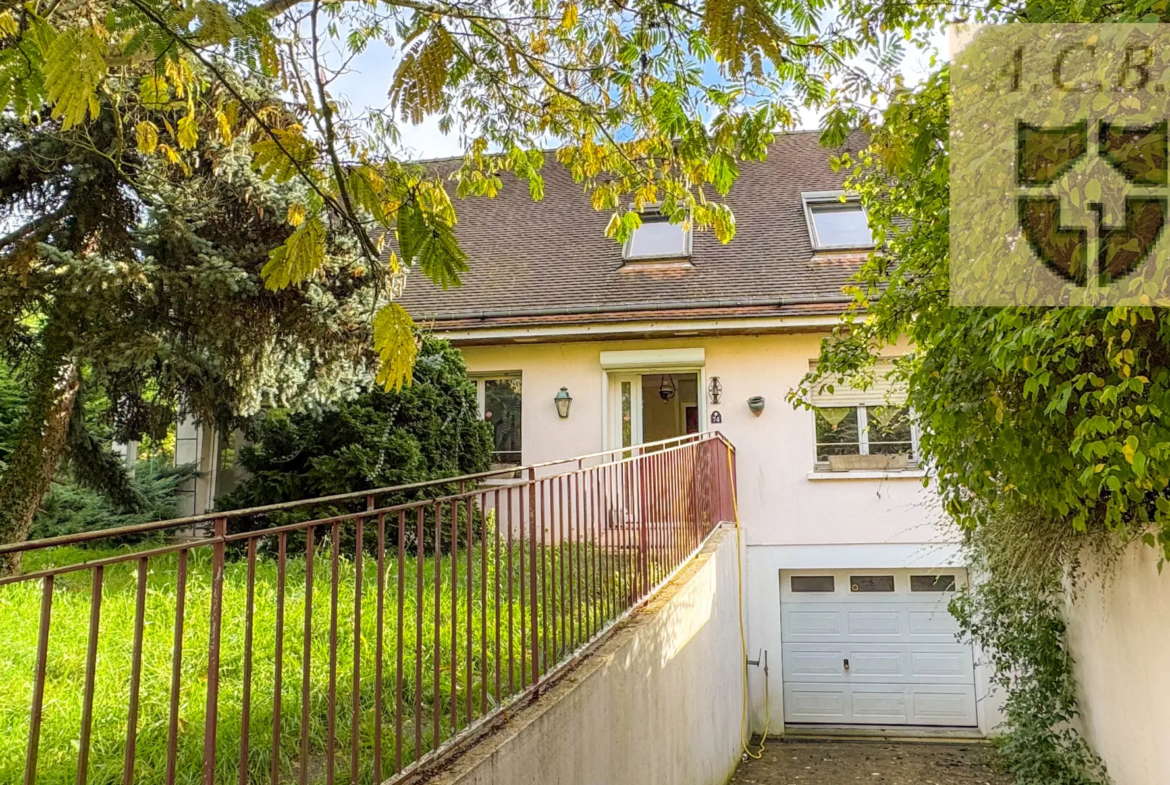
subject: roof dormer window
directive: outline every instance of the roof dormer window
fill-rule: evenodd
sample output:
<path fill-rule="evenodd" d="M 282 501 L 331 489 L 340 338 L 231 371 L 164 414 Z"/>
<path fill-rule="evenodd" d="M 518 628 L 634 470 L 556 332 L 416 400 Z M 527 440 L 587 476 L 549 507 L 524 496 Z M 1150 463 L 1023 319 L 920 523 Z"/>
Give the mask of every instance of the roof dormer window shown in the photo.
<path fill-rule="evenodd" d="M 862 249 L 871 248 L 874 244 L 863 206 L 856 197 L 842 199 L 843 191 L 804 193 L 802 196 L 809 233 L 813 248 L 817 250 Z"/>
<path fill-rule="evenodd" d="M 691 230 L 680 223 L 671 223 L 669 218 L 656 208 L 648 208 L 641 215 L 641 225 L 635 230 L 627 241 L 623 250 L 623 257 L 626 261 L 660 259 L 674 259 L 691 256 Z"/>

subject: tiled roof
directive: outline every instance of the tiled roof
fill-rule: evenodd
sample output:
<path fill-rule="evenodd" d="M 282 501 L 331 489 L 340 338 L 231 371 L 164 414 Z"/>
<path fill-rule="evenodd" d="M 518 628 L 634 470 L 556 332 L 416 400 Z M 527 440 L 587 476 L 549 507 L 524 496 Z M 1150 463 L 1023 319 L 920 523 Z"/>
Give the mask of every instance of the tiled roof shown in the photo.
<path fill-rule="evenodd" d="M 777 137 L 765 162 L 745 162 L 727 200 L 736 215 L 737 234 L 727 246 L 719 243 L 710 232 L 695 233 L 689 267 L 623 268 L 622 248 L 603 234 L 610 214 L 593 210 L 584 191 L 550 155 L 544 168 L 545 198 L 533 203 L 524 184 L 508 179 L 495 199 L 473 198 L 456 202 L 458 240 L 469 255 L 469 270 L 460 286 L 443 291 L 417 272 L 410 275 L 401 302 L 417 321 L 452 326 L 570 320 L 575 313 L 592 322 L 611 314 L 614 319 L 712 309 L 750 314 L 807 312 L 811 304 L 822 308 L 841 299 L 841 288 L 859 263 L 859 255 L 813 255 L 800 193 L 840 189 L 845 174 L 832 171 L 827 161 L 835 153 L 819 146 L 816 133 L 794 133 Z"/>

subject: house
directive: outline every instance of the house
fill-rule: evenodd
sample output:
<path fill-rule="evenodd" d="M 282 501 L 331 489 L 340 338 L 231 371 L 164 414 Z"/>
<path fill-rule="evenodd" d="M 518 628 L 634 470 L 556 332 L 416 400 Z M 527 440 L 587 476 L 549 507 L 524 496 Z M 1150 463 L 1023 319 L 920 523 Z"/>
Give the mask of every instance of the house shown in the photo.
<path fill-rule="evenodd" d="M 460 347 L 476 381 L 482 415 L 494 425 L 498 465 L 517 466 L 664 439 L 706 429 L 719 429 L 737 446 L 739 514 L 746 546 L 747 635 L 750 658 L 765 652 L 770 676 L 754 667 L 750 688 L 753 730 L 812 725 L 947 727 L 985 733 L 999 721 L 987 697 L 987 674 L 970 646 L 958 642 L 946 602 L 966 580 L 957 531 L 946 521 L 917 461 L 917 429 L 889 384 L 817 397 L 814 411 L 793 408 L 784 397 L 817 360 L 819 345 L 848 302 L 841 290 L 872 244 L 861 204 L 840 199 L 844 174 L 833 171 L 815 133 L 792 133 L 777 138 L 765 162 L 745 163 L 728 199 L 737 219 L 737 237 L 727 246 L 649 213 L 624 247 L 605 237 L 608 215 L 594 211 L 582 190 L 555 161 L 544 166 L 545 198 L 533 204 L 525 187 L 512 182 L 493 200 L 473 199 L 457 204 L 459 240 L 471 260 L 462 286 L 443 291 L 418 274 L 409 280 L 401 301 L 417 322 Z"/>
<path fill-rule="evenodd" d="M 986 734 L 1000 719 L 988 696 L 988 672 L 970 646 L 957 642 L 946 602 L 966 580 L 958 532 L 944 516 L 917 460 L 918 431 L 894 388 L 882 380 L 866 391 L 835 387 L 834 393 L 816 397 L 813 410 L 792 407 L 784 398 L 817 360 L 820 345 L 850 300 L 841 291 L 872 245 L 862 206 L 841 198 L 844 173 L 834 172 L 814 133 L 780 135 L 764 162 L 745 163 L 728 199 L 738 221 L 736 238 L 728 245 L 650 214 L 624 247 L 605 237 L 608 215 L 593 210 L 586 193 L 552 160 L 544 168 L 545 198 L 534 204 L 525 186 L 512 182 L 494 199 L 470 199 L 457 204 L 459 241 L 471 259 L 461 287 L 442 290 L 420 275 L 410 276 L 401 301 L 417 322 L 460 348 L 476 383 L 481 414 L 494 425 L 497 467 L 519 466 L 661 440 L 711 428 L 723 432 L 736 446 L 739 513 L 745 547 L 748 652 L 762 664 L 751 669 L 750 698 L 754 731 L 814 725 L 942 727 Z M 222 435 L 188 421 L 179 424 L 176 460 L 197 461 L 206 474 L 192 485 L 189 512 L 202 512 L 240 481 L 234 459 L 241 434 Z"/>

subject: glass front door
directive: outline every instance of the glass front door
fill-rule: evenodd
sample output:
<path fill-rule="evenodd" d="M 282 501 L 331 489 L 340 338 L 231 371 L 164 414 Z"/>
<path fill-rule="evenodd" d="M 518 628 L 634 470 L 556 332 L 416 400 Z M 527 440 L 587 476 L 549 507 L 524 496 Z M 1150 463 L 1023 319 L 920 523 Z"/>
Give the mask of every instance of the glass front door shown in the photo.
<path fill-rule="evenodd" d="M 615 448 L 629 447 L 699 432 L 701 425 L 698 395 L 698 372 L 676 373 L 615 374 L 610 376 L 610 444 Z"/>

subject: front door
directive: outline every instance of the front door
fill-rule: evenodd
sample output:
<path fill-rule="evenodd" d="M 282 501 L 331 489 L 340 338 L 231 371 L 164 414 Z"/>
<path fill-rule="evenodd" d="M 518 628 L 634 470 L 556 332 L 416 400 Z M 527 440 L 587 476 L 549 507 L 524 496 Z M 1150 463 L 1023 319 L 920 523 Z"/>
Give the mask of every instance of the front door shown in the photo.
<path fill-rule="evenodd" d="M 609 406 L 609 443 L 614 449 L 634 446 L 648 442 L 655 442 L 698 432 L 700 428 L 698 389 L 698 372 L 628 373 L 610 375 Z"/>

